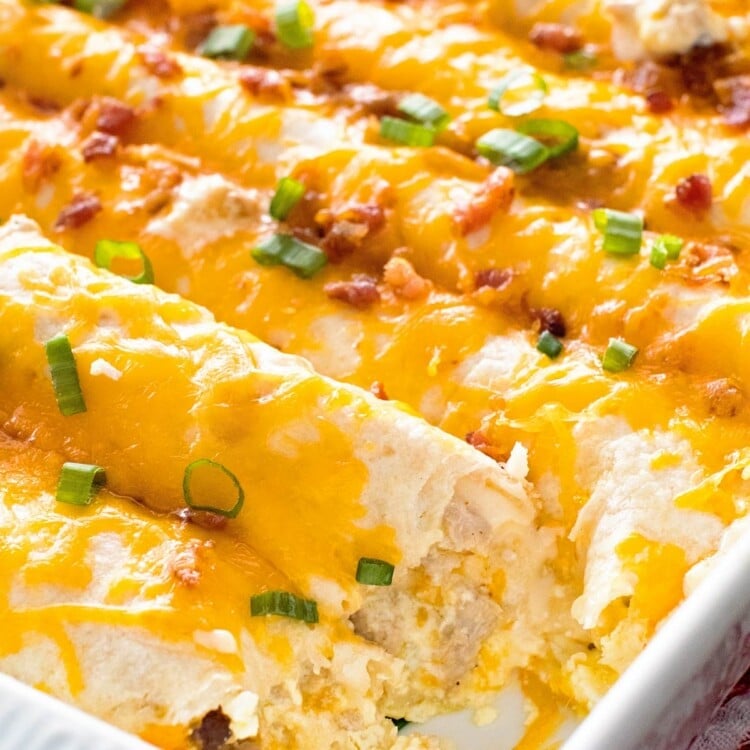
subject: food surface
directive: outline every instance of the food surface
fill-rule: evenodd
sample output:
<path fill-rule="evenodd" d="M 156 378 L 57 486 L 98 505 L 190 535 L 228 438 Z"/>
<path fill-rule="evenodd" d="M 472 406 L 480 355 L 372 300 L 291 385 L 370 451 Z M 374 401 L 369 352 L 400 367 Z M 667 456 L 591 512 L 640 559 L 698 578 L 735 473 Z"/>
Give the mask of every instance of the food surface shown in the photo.
<path fill-rule="evenodd" d="M 110 0 L 60 3 L 0 2 L 0 384 L 0 669 L 166 748 L 438 748 L 440 738 L 396 732 L 401 719 L 416 723 L 457 708 L 484 709 L 510 680 L 519 681 L 527 698 L 527 728 L 518 750 L 545 749 L 566 714 L 584 716 L 701 579 L 719 548 L 741 536 L 750 497 L 750 245 L 746 167 L 750 154 L 750 15 L 740 0 L 469 2 Z"/>

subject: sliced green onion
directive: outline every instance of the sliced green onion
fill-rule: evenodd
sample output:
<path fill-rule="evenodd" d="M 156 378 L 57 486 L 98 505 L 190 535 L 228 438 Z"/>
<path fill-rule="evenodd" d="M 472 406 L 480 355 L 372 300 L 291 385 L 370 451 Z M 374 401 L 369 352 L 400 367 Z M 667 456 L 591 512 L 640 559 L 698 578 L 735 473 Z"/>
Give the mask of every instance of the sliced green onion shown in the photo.
<path fill-rule="evenodd" d="M 251 49 L 255 36 L 253 30 L 242 24 L 217 26 L 208 35 L 198 48 L 198 52 L 206 57 L 218 59 L 234 60 L 243 61 Z"/>
<path fill-rule="evenodd" d="M 604 251 L 612 254 L 625 256 L 637 254 L 640 250 L 642 241 L 643 221 L 640 216 L 611 209 L 601 208 L 593 211 L 593 217 L 595 225 L 604 235 L 603 247 Z"/>
<path fill-rule="evenodd" d="M 284 234 L 275 234 L 260 244 L 251 251 L 252 256 L 259 264 L 267 266 L 278 265 L 284 265 L 303 278 L 310 278 L 327 264 L 327 255 L 317 247 L 303 242 L 290 235 Z"/>
<path fill-rule="evenodd" d="M 359 560 L 356 573 L 356 580 L 360 583 L 368 585 L 383 586 L 390 586 L 392 582 L 394 571 L 394 566 L 387 562 L 379 559 L 363 557 Z"/>
<path fill-rule="evenodd" d="M 420 93 L 413 93 L 403 98 L 398 105 L 398 111 L 418 122 L 432 127 L 439 131 L 445 128 L 450 119 L 448 112 L 438 103 L 432 99 Z"/>
<path fill-rule="evenodd" d="M 434 128 L 388 116 L 384 116 L 380 122 L 380 136 L 386 139 L 409 146 L 426 147 L 432 146 L 435 142 L 436 132 Z"/>
<path fill-rule="evenodd" d="M 186 505 L 195 510 L 206 511 L 230 518 L 236 518 L 243 507 L 244 501 L 244 491 L 237 477 L 223 465 L 209 459 L 199 459 L 186 466 L 183 478 L 183 494 Z M 200 497 L 213 498 L 217 496 L 217 483 L 221 481 L 226 477 L 230 480 L 235 494 L 231 504 L 214 505 L 200 499 Z"/>
<path fill-rule="evenodd" d="M 46 354 L 51 373 L 52 381 L 59 409 L 64 416 L 68 416 L 87 411 L 79 381 L 75 359 L 67 335 L 59 334 L 45 343 Z"/>
<path fill-rule="evenodd" d="M 95 247 L 94 262 L 98 267 L 110 270 L 112 263 L 115 259 L 134 260 L 142 262 L 142 272 L 135 276 L 124 276 L 134 283 L 154 284 L 154 276 L 152 264 L 138 243 L 133 242 L 108 240 L 98 240 Z"/>
<path fill-rule="evenodd" d="M 105 473 L 102 467 L 88 464 L 65 462 L 62 467 L 56 494 L 56 501 L 79 506 L 85 506 L 91 503 L 97 491 L 103 486 L 105 479 Z"/>
<path fill-rule="evenodd" d="M 475 145 L 480 154 L 496 165 L 505 165 L 521 175 L 531 171 L 546 161 L 549 157 L 550 153 L 548 148 L 535 139 L 509 129 L 495 129 L 486 133 L 477 140 Z"/>
<path fill-rule="evenodd" d="M 598 62 L 596 54 L 594 52 L 583 49 L 563 55 L 564 66 L 571 70 L 585 71 L 595 66 Z"/>
<path fill-rule="evenodd" d="M 319 619 L 316 602 L 299 597 L 291 593 L 282 591 L 269 591 L 251 597 L 250 608 L 251 616 L 258 616 L 277 615 L 303 621 L 309 623 L 317 623 Z"/>
<path fill-rule="evenodd" d="M 655 242 L 651 249 L 649 260 L 650 264 L 657 269 L 662 270 L 665 268 L 667 260 L 667 251 L 665 247 Z"/>
<path fill-rule="evenodd" d="M 536 71 L 529 69 L 519 69 L 507 74 L 490 94 L 488 100 L 488 106 L 504 115 L 512 117 L 525 115 L 539 108 L 545 97 L 548 90 L 546 82 Z"/>
<path fill-rule="evenodd" d="M 92 15 L 98 18 L 105 19 L 109 18 L 122 8 L 125 4 L 127 0 L 75 0 L 74 5 L 75 9 Z"/>
<path fill-rule="evenodd" d="M 284 220 L 299 201 L 305 193 L 305 185 L 291 177 L 284 177 L 279 182 L 276 190 L 270 204 L 269 212 L 272 218 L 279 220 Z"/>
<path fill-rule="evenodd" d="M 411 723 L 408 720 L 403 718 L 397 718 L 387 717 L 395 726 L 398 732 L 399 731 Z"/>
<path fill-rule="evenodd" d="M 655 241 L 654 246 L 658 245 L 663 248 L 668 260 L 677 260 L 684 245 L 684 241 L 683 239 L 673 235 L 666 234 L 658 237 Z"/>
<path fill-rule="evenodd" d="M 549 158 L 555 158 L 566 154 L 576 149 L 579 143 L 579 132 L 574 126 L 565 121 L 557 119 L 528 119 L 515 127 L 518 132 L 534 137 L 545 145 L 549 151 Z"/>
<path fill-rule="evenodd" d="M 305 0 L 279 0 L 276 5 L 276 30 L 279 40 L 286 46 L 293 49 L 299 49 L 312 47 L 314 39 L 313 34 L 314 16 L 313 11 Z"/>
<path fill-rule="evenodd" d="M 544 330 L 538 338 L 536 349 L 550 358 L 550 359 L 554 359 L 559 356 L 563 349 L 563 344 L 558 338 L 548 331 Z"/>
<path fill-rule="evenodd" d="M 602 365 L 603 369 L 613 373 L 621 372 L 629 368 L 638 352 L 638 348 L 629 344 L 621 339 L 611 338 L 602 360 Z"/>

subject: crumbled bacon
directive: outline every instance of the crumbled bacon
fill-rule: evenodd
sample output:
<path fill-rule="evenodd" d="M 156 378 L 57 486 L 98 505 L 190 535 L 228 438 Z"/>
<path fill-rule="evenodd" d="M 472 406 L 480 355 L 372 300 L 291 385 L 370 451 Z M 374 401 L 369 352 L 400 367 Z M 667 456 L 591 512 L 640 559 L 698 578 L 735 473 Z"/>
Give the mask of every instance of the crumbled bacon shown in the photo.
<path fill-rule="evenodd" d="M 378 118 L 385 116 L 400 116 L 398 106 L 400 97 L 396 93 L 385 91 L 372 84 L 348 84 L 343 87 L 340 96 L 344 102 Z"/>
<path fill-rule="evenodd" d="M 75 229 L 81 227 L 89 221 L 98 213 L 102 210 L 102 205 L 98 197 L 92 194 L 78 193 L 73 199 L 69 205 L 62 209 L 55 223 L 54 228 L 59 231 L 69 229 Z"/>
<path fill-rule="evenodd" d="M 467 205 L 459 206 L 454 210 L 454 219 L 461 234 L 465 236 L 489 223 L 494 215 L 499 212 L 508 212 L 515 193 L 513 172 L 506 167 L 501 166 L 494 170 L 487 179 L 483 182 Z"/>
<path fill-rule="evenodd" d="M 536 23 L 532 28 L 529 37 L 530 41 L 538 48 L 563 54 L 572 53 L 582 48 L 584 41 L 580 32 L 573 27 L 558 23 Z"/>
<path fill-rule="evenodd" d="M 185 40 L 185 45 L 191 49 L 197 47 L 208 35 L 217 24 L 216 14 L 212 11 L 203 11 L 184 15 L 180 20 L 184 30 Z"/>
<path fill-rule="evenodd" d="M 125 136 L 136 120 L 136 113 L 132 108 L 113 98 L 109 97 L 104 97 L 98 101 L 98 115 L 96 121 L 96 128 L 101 131 L 116 136 Z"/>
<path fill-rule="evenodd" d="M 675 188 L 675 195 L 677 202 L 681 207 L 694 214 L 700 214 L 710 210 L 712 203 L 712 186 L 708 177 L 701 174 L 694 174 L 680 181 Z"/>
<path fill-rule="evenodd" d="M 324 291 L 330 298 L 342 301 L 359 309 L 364 309 L 379 301 L 380 297 L 375 278 L 362 274 L 356 274 L 350 281 L 338 281 L 327 283 L 324 287 Z"/>
<path fill-rule="evenodd" d="M 176 514 L 180 519 L 188 523 L 192 523 L 208 530 L 219 530 L 225 528 L 228 521 L 226 517 L 209 511 L 204 511 L 194 510 L 190 508 L 185 508 Z"/>
<path fill-rule="evenodd" d="M 566 334 L 566 325 L 562 313 L 555 308 L 542 308 L 532 311 L 533 316 L 539 321 L 540 329 L 548 332 L 558 337 L 564 337 Z"/>
<path fill-rule="evenodd" d="M 119 139 L 113 135 L 96 131 L 89 136 L 82 146 L 81 152 L 85 162 L 90 162 L 97 159 L 108 158 L 112 156 L 116 153 L 119 143 Z"/>
<path fill-rule="evenodd" d="M 479 430 L 468 433 L 465 437 L 466 442 L 470 445 L 491 458 L 497 461 L 501 461 L 507 459 L 507 455 L 503 453 L 500 449 L 492 445 L 484 434 Z"/>
<path fill-rule="evenodd" d="M 369 391 L 380 400 L 390 400 L 386 392 L 384 385 L 381 381 L 375 381 L 369 386 Z"/>
<path fill-rule="evenodd" d="M 353 204 L 335 212 L 324 210 L 318 212 L 315 217 L 315 222 L 322 228 L 324 235 L 321 246 L 332 262 L 339 262 L 361 246 L 366 237 L 378 231 L 384 226 L 386 219 L 385 210 L 379 203 L 371 204 Z"/>
<path fill-rule="evenodd" d="M 744 404 L 744 397 L 742 391 L 728 379 L 722 378 L 707 383 L 705 387 L 706 398 L 708 405 L 709 411 L 713 414 L 720 417 L 734 417 L 741 411 Z"/>
<path fill-rule="evenodd" d="M 429 291 L 431 286 L 429 281 L 420 276 L 409 261 L 402 257 L 394 256 L 384 266 L 384 282 L 393 289 L 395 293 L 405 299 L 414 300 L 424 297 Z"/>
<path fill-rule="evenodd" d="M 476 272 L 474 279 L 476 289 L 484 288 L 501 289 L 505 288 L 513 280 L 513 273 L 511 269 L 497 268 L 488 268 Z"/>
<path fill-rule="evenodd" d="M 231 738 L 230 718 L 222 712 L 221 708 L 207 712 L 202 719 L 200 725 L 195 728 L 191 734 L 191 738 L 199 750 L 223 750 L 227 742 Z"/>
<path fill-rule="evenodd" d="M 277 71 L 272 69 L 245 65 L 239 74 L 239 82 L 248 92 L 255 96 L 260 96 L 264 95 L 285 101 L 289 101 L 292 97 L 291 86 L 288 80 Z"/>
<path fill-rule="evenodd" d="M 720 44 L 715 44 L 710 46 L 696 45 L 686 54 L 679 57 L 676 65 L 681 75 L 683 84 L 687 92 L 693 96 L 705 98 L 712 98 L 714 93 L 714 81 L 721 76 L 722 67 L 728 52 L 728 48 Z"/>
<path fill-rule="evenodd" d="M 153 45 L 146 44 L 139 47 L 137 51 L 141 61 L 148 71 L 154 76 L 165 79 L 174 77 L 180 74 L 182 71 L 180 64 L 163 50 Z"/>
<path fill-rule="evenodd" d="M 201 559 L 205 550 L 212 546 L 213 542 L 203 542 L 193 539 L 186 546 L 174 555 L 169 564 L 169 568 L 172 575 L 182 584 L 190 588 L 195 587 L 200 582 L 201 574 Z"/>
<path fill-rule="evenodd" d="M 720 109 L 723 114 L 725 122 L 732 127 L 747 127 L 750 123 L 750 75 L 730 76 L 715 82 L 714 87 L 720 103 Z"/>
<path fill-rule="evenodd" d="M 660 90 L 656 90 L 646 94 L 645 98 L 649 111 L 654 114 L 664 114 L 670 111 L 674 108 L 674 103 L 671 97 L 664 91 Z"/>
<path fill-rule="evenodd" d="M 40 144 L 37 140 L 32 140 L 23 155 L 22 170 L 24 187 L 31 192 L 36 192 L 43 181 L 55 174 L 61 167 L 62 161 L 59 155 L 53 147 L 47 144 Z"/>

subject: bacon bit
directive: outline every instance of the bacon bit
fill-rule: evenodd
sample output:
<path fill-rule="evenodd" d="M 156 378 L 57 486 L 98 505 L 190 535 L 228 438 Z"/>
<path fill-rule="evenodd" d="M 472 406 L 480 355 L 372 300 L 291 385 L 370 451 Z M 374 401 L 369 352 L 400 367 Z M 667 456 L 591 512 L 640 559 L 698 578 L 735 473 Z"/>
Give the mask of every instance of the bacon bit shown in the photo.
<path fill-rule="evenodd" d="M 244 66 L 239 75 L 239 82 L 249 93 L 255 96 L 260 96 L 264 95 L 284 101 L 290 101 L 292 97 L 292 87 L 288 80 L 275 70 L 259 67 Z"/>
<path fill-rule="evenodd" d="M 648 110 L 654 114 L 664 114 L 673 110 L 674 106 L 674 103 L 670 96 L 664 91 L 657 90 L 651 92 L 646 95 L 646 102 Z"/>
<path fill-rule="evenodd" d="M 141 61 L 148 71 L 153 75 L 160 78 L 166 79 L 175 77 L 182 72 L 182 68 L 178 62 L 172 57 L 168 55 L 161 49 L 152 45 L 146 44 L 138 47 L 137 52 Z"/>
<path fill-rule="evenodd" d="M 707 403 L 710 413 L 720 417 L 734 417 L 741 411 L 744 404 L 744 397 L 742 391 L 728 379 L 722 378 L 707 383 L 705 387 Z"/>
<path fill-rule="evenodd" d="M 732 127 L 744 128 L 750 125 L 750 75 L 740 75 L 719 80 L 713 85 L 720 103 L 719 109 L 723 114 L 725 122 Z"/>
<path fill-rule="evenodd" d="M 467 434 L 465 438 L 466 442 L 473 447 L 486 455 L 496 461 L 502 461 L 507 459 L 507 454 L 491 444 L 481 430 L 477 430 Z"/>
<path fill-rule="evenodd" d="M 181 20 L 184 29 L 185 39 L 185 45 L 190 49 L 197 47 L 207 36 L 218 23 L 214 11 L 200 12 L 184 15 Z"/>
<path fill-rule="evenodd" d="M 29 96 L 27 100 L 32 106 L 40 112 L 46 114 L 54 114 L 58 112 L 62 109 L 61 105 L 54 101 L 46 98 Z"/>
<path fill-rule="evenodd" d="M 369 391 L 377 398 L 381 400 L 390 400 L 386 392 L 384 385 L 381 381 L 375 381 L 369 386 Z"/>
<path fill-rule="evenodd" d="M 566 325 L 562 313 L 558 310 L 554 308 L 539 308 L 541 309 L 531 311 L 534 318 L 539 321 L 540 326 L 540 330 L 549 332 L 557 337 L 564 337 L 566 334 Z"/>
<path fill-rule="evenodd" d="M 55 230 L 60 231 L 68 229 L 76 229 L 82 226 L 88 222 L 98 213 L 102 210 L 102 205 L 98 197 L 92 194 L 76 194 L 70 204 L 61 211 L 54 225 Z"/>
<path fill-rule="evenodd" d="M 372 84 L 348 84 L 343 87 L 340 96 L 343 102 L 364 112 L 380 118 L 384 116 L 401 116 L 398 107 L 400 96 L 392 92 L 387 92 Z"/>
<path fill-rule="evenodd" d="M 701 174 L 694 174 L 680 181 L 675 188 L 675 195 L 677 202 L 681 207 L 694 214 L 699 214 L 707 211 L 711 208 L 712 202 L 712 186 L 708 177 Z"/>
<path fill-rule="evenodd" d="M 60 168 L 62 164 L 62 159 L 53 147 L 47 144 L 40 144 L 37 140 L 32 140 L 23 155 L 22 168 L 23 181 L 25 189 L 31 192 L 36 192 L 43 181 L 54 175 Z"/>
<path fill-rule="evenodd" d="M 584 43 L 581 33 L 576 29 L 567 25 L 556 23 L 536 23 L 532 28 L 528 39 L 540 49 L 565 54 L 571 53 L 581 49 Z"/>
<path fill-rule="evenodd" d="M 330 282 L 324 286 L 324 290 L 328 297 L 334 299 L 342 301 L 358 309 L 364 309 L 369 307 L 380 300 L 380 295 L 374 278 L 363 274 L 357 274 L 349 281 L 342 281 Z"/>
<path fill-rule="evenodd" d="M 231 736 L 230 718 L 224 714 L 220 708 L 208 712 L 201 721 L 200 725 L 193 730 L 191 734 L 191 739 L 200 750 L 222 750 Z"/>
<path fill-rule="evenodd" d="M 366 237 L 378 231 L 385 225 L 386 219 L 385 210 L 378 204 L 354 204 L 343 208 L 335 213 L 325 209 L 318 212 L 315 217 L 315 223 L 321 227 L 325 234 L 321 246 L 332 262 L 339 262 L 361 246 Z"/>
<path fill-rule="evenodd" d="M 476 289 L 484 288 L 503 289 L 512 281 L 514 275 L 512 269 L 491 268 L 476 271 L 474 280 Z"/>
<path fill-rule="evenodd" d="M 679 56 L 677 66 L 681 75 L 683 84 L 687 92 L 694 96 L 705 98 L 712 98 L 714 94 L 714 82 L 719 76 L 720 70 L 729 50 L 726 46 L 719 44 L 708 46 L 695 45 L 686 55 Z"/>
<path fill-rule="evenodd" d="M 219 530 L 223 529 L 227 526 L 228 520 L 225 516 L 207 511 L 200 511 L 189 508 L 184 508 L 176 514 L 181 520 L 187 523 L 191 523 L 208 530 Z"/>
<path fill-rule="evenodd" d="M 481 184 L 468 205 L 456 207 L 454 211 L 454 220 L 462 236 L 469 234 L 490 222 L 493 216 L 499 212 L 508 212 L 515 193 L 513 172 L 509 169 L 501 166 L 494 170 L 490 176 Z"/>
<path fill-rule="evenodd" d="M 86 163 L 103 158 L 109 158 L 115 154 L 120 141 L 116 136 L 96 131 L 90 135 L 88 139 L 83 143 L 81 151 L 83 158 Z"/>
<path fill-rule="evenodd" d="M 201 577 L 200 560 L 205 544 L 196 540 L 191 540 L 184 549 L 174 555 L 169 564 L 169 568 L 172 575 L 182 584 L 190 588 L 194 588 L 199 582 Z"/>
<path fill-rule="evenodd" d="M 416 300 L 425 296 L 431 288 L 430 282 L 419 275 L 409 261 L 403 258 L 395 256 L 388 261 L 384 268 L 384 282 L 393 289 L 396 294 L 407 300 Z"/>
<path fill-rule="evenodd" d="M 136 119 L 136 113 L 132 108 L 113 98 L 109 97 L 104 97 L 98 101 L 99 110 L 96 122 L 96 128 L 106 133 L 117 136 L 124 136 L 134 123 Z"/>

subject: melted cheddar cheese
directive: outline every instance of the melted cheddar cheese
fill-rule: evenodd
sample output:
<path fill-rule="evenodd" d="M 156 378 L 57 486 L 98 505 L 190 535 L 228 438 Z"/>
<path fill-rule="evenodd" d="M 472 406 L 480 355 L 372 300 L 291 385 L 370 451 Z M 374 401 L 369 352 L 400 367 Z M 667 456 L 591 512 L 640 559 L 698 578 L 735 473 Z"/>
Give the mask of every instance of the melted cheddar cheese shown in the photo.
<path fill-rule="evenodd" d="M 274 30 L 275 3 L 131 0 L 105 21 L 54 3 L 0 2 L 0 217 L 23 213 L 39 225 L 12 226 L 0 244 L 0 424 L 26 467 L 63 458 L 105 465 L 110 489 L 153 510 L 153 534 L 135 531 L 147 511 L 108 497 L 87 521 L 95 534 L 118 533 L 136 561 L 164 544 L 216 543 L 217 579 L 232 581 L 198 605 L 150 570 L 149 602 L 169 598 L 169 611 L 145 614 L 140 625 L 158 638 L 253 628 L 250 638 L 284 674 L 305 649 L 237 611 L 238 592 L 290 588 L 320 602 L 325 633 L 315 642 L 377 649 L 383 684 L 347 695 L 347 707 L 368 696 L 357 731 L 376 726 L 363 748 L 401 743 L 374 715 L 423 719 L 448 708 L 482 705 L 516 673 L 536 711 L 520 748 L 542 748 L 561 720 L 563 705 L 582 715 L 633 660 L 747 513 L 750 494 L 750 208 L 746 177 L 750 16 L 740 0 L 477 2 L 330 0 L 314 2 L 313 46 L 288 49 Z M 229 466 L 247 492 L 246 509 L 218 533 L 177 526 L 185 464 L 204 456 Z M 578 148 L 525 174 L 497 168 L 477 154 L 476 139 L 495 128 L 512 129 L 531 118 L 563 120 L 578 131 Z M 391 143 L 379 134 L 379 124 L 411 92 L 439 102 L 451 119 L 427 149 Z M 71 339 L 89 412 L 61 417 L 45 371 L 43 342 L 61 330 Z M 310 279 L 254 261 L 250 251 L 280 227 L 326 252 L 327 265 Z M 155 286 L 133 284 L 89 265 L 102 238 L 137 242 L 153 265 Z M 22 527 L 20 537 L 61 535 L 48 569 L 64 566 L 79 589 L 90 587 L 98 575 L 77 551 L 86 541 L 43 510 L 38 531 Z M 519 67 L 537 72 L 546 89 L 534 112 L 518 118 L 487 107 L 488 93 Z M 643 218 L 641 248 L 626 258 L 604 252 L 593 210 L 604 207 Z M 21 607 L 6 605 L 14 628 L 0 652 L 13 654 L 28 629 L 55 640 L 71 686 L 85 689 L 71 636 L 50 634 Z M 208 60 L 198 46 L 213 27 L 234 24 L 251 28 L 256 41 L 242 61 Z M 136 572 L 114 583 L 90 621 L 121 626 L 140 595 Z M 364 593 L 351 575 L 362 555 L 394 562 L 398 589 Z M 287 724 L 270 709 L 254 675 L 242 688 L 260 694 L 260 744 L 274 748 L 287 729 L 304 725 L 308 704 Z M 440 641 L 441 618 L 457 616 L 464 595 L 495 624 Z M 305 195 L 281 225 L 268 214 L 276 185 L 286 175 L 303 182 Z M 614 374 L 601 365 L 613 337 L 638 349 L 632 368 Z M 182 716 L 171 724 L 129 727 L 166 748 L 185 738 Z M 37 586 L 47 585 L 44 562 L 28 564 L 29 545 L 2 562 Z M 666 234 L 682 239 L 682 252 L 661 269 L 650 262 L 652 247 Z M 541 329 L 562 340 L 561 356 L 550 358 L 536 348 Z M 459 671 L 447 655 L 469 639 L 472 669 Z M 252 672 L 244 654 L 215 660 L 222 669 Z M 471 525 L 477 516 L 493 530 L 491 545 Z M 400 628 L 382 614 L 402 611 Z"/>

